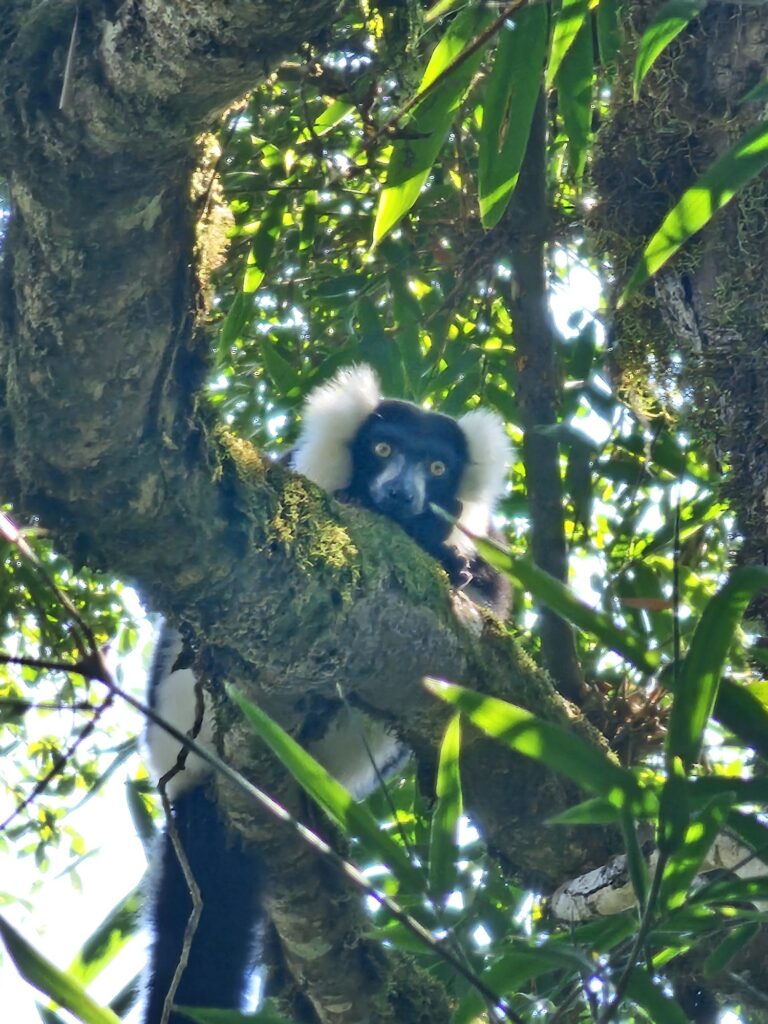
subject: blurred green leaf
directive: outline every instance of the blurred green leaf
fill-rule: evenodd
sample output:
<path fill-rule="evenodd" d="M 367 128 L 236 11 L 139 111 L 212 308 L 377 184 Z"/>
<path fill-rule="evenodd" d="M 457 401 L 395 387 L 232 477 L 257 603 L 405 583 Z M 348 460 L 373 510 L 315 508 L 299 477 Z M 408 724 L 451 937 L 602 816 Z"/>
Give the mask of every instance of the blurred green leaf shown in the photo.
<path fill-rule="evenodd" d="M 429 890 L 433 899 L 444 900 L 456 883 L 458 858 L 457 831 L 463 808 L 459 761 L 461 742 L 461 723 L 459 715 L 455 715 L 448 724 L 441 747 L 436 784 L 436 802 L 432 816 L 429 852 Z"/>
<path fill-rule="evenodd" d="M 424 682 L 431 693 L 462 711 L 480 729 L 519 753 L 541 762 L 551 769 L 567 776 L 586 789 L 604 796 L 617 807 L 630 806 L 640 811 L 646 804 L 648 797 L 632 774 L 611 760 L 602 752 L 561 727 L 545 721 L 517 706 L 444 681 L 429 679 Z"/>
<path fill-rule="evenodd" d="M 483 56 L 483 46 L 465 60 L 460 56 L 490 21 L 490 12 L 479 6 L 471 5 L 456 17 L 435 49 L 425 71 L 417 95 L 427 90 L 432 82 L 445 73 L 446 77 L 425 96 L 393 145 L 385 185 L 379 201 L 373 232 L 373 244 L 377 244 L 398 222 L 413 205 L 420 194 L 449 129 Z"/>
<path fill-rule="evenodd" d="M 555 13 L 553 20 L 552 38 L 550 52 L 545 81 L 545 86 L 547 90 L 552 88 L 564 58 L 574 43 L 577 36 L 589 15 L 589 0 L 562 0 L 559 8 Z"/>
<path fill-rule="evenodd" d="M 667 747 L 667 758 L 680 757 L 685 767 L 690 767 L 698 758 L 705 727 L 714 708 L 721 676 L 737 629 L 749 603 L 757 594 L 768 587 L 768 569 L 760 567 L 743 567 L 735 570 L 720 591 L 709 601 L 696 629 L 682 666 L 670 716 Z"/>
<path fill-rule="evenodd" d="M 727 204 L 736 194 L 768 165 L 768 122 L 763 121 L 750 130 L 723 156 L 714 163 L 681 198 L 665 218 L 646 246 L 642 258 L 633 271 L 619 300 L 619 307 L 666 263 L 689 238 L 704 227 L 719 209 Z"/>
<path fill-rule="evenodd" d="M 119 1020 L 111 1010 L 99 1006 L 74 979 L 58 969 L 23 938 L 4 918 L 0 917 L 0 935 L 12 960 L 22 977 L 35 988 L 63 1008 L 68 1010 L 83 1024 L 119 1024 Z"/>
<path fill-rule="evenodd" d="M 673 853 L 664 867 L 659 894 L 659 901 L 664 910 L 673 910 L 685 903 L 689 887 L 700 870 L 702 862 L 723 826 L 733 801 L 732 794 L 723 794 L 708 805 L 687 824 L 682 843 Z"/>
<path fill-rule="evenodd" d="M 632 972 L 627 984 L 627 995 L 635 1004 L 643 1009 L 654 1024 L 689 1024 L 688 1017 L 676 1001 L 665 993 L 661 985 L 655 982 L 644 967 L 636 966 Z"/>
<path fill-rule="evenodd" d="M 141 922 L 141 909 L 143 905 L 144 887 L 139 886 L 126 895 L 110 912 L 86 941 L 69 967 L 67 973 L 74 981 L 86 986 L 108 966 L 139 930 Z"/>
<path fill-rule="evenodd" d="M 716 977 L 727 968 L 731 961 L 742 952 L 745 948 L 758 934 L 761 930 L 761 925 L 757 921 L 737 927 L 720 942 L 704 961 L 703 972 L 705 977 Z"/>
<path fill-rule="evenodd" d="M 670 0 L 657 13 L 643 35 L 638 46 L 633 78 L 633 93 L 637 101 L 642 82 L 661 53 L 692 19 L 698 16 L 706 5 L 706 0 Z"/>
<path fill-rule="evenodd" d="M 507 205 L 517 183 L 541 86 L 541 79 L 547 35 L 548 14 L 545 5 L 532 5 L 519 11 L 512 22 L 502 27 L 493 66 L 487 83 L 483 107 L 483 119 L 479 142 L 478 188 L 481 217 L 484 227 L 490 228 L 497 224 Z"/>
<path fill-rule="evenodd" d="M 364 806 L 356 802 L 349 792 L 276 723 L 232 686 L 227 686 L 227 693 L 239 707 L 250 727 L 270 748 L 304 789 L 345 833 L 358 839 L 368 851 L 372 852 L 391 868 L 395 876 L 419 888 L 423 887 L 421 876 L 398 844 L 379 828 L 379 824 Z"/>
<path fill-rule="evenodd" d="M 591 132 L 592 106 L 592 85 L 594 74 L 594 59 L 591 20 L 585 19 L 562 59 L 556 79 L 558 104 L 568 142 L 568 158 L 570 173 L 573 178 L 580 179 L 583 174 Z"/>

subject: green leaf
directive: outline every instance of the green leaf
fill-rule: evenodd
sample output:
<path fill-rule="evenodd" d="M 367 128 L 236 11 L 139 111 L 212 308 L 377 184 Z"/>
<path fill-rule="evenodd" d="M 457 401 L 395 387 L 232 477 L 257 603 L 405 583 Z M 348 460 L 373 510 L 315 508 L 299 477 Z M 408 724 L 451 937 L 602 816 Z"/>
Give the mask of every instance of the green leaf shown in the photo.
<path fill-rule="evenodd" d="M 633 76 L 633 99 L 638 100 L 640 87 L 645 77 L 659 56 L 668 45 L 705 6 L 707 0 L 669 0 L 660 10 L 644 33 L 639 43 Z"/>
<path fill-rule="evenodd" d="M 139 928 L 141 908 L 143 904 L 142 887 L 137 887 L 115 906 L 86 941 L 69 967 L 67 974 L 81 984 L 86 985 L 104 970 L 137 932 Z"/>
<path fill-rule="evenodd" d="M 641 640 L 627 629 L 616 626 L 607 615 L 592 608 L 580 599 L 564 584 L 537 566 L 529 558 L 516 558 L 494 542 L 478 537 L 475 542 L 482 557 L 511 580 L 529 590 L 533 596 L 579 629 L 594 636 L 645 674 L 653 674 L 659 663 L 658 653 L 647 649 Z"/>
<path fill-rule="evenodd" d="M 716 212 L 724 206 L 750 181 L 768 165 L 768 122 L 763 121 L 750 130 L 723 156 L 714 163 L 681 198 L 649 241 L 619 300 L 619 307 L 669 260 L 685 241 L 705 226 Z"/>
<path fill-rule="evenodd" d="M 294 390 L 300 388 L 300 376 L 279 352 L 268 336 L 262 338 L 259 348 L 261 353 L 264 368 L 281 395 L 286 396 Z"/>
<path fill-rule="evenodd" d="M 596 797 L 581 802 L 547 819 L 547 823 L 553 825 L 571 825 L 580 824 L 597 825 L 616 824 L 619 820 L 619 809 L 609 801 L 601 797 Z"/>
<path fill-rule="evenodd" d="M 717 977 L 740 952 L 754 939 L 761 929 L 761 925 L 757 922 L 753 922 L 738 927 L 725 937 L 705 960 L 703 966 L 704 977 Z"/>
<path fill-rule="evenodd" d="M 707 906 L 718 904 L 732 904 L 762 902 L 768 901 L 768 874 L 766 876 L 742 879 L 733 877 L 722 878 L 706 884 L 690 896 L 689 904 L 701 903 Z"/>
<path fill-rule="evenodd" d="M 619 17 L 619 0 L 600 0 L 596 14 L 598 45 L 601 65 L 605 67 L 614 64 L 620 50 L 622 40 Z"/>
<path fill-rule="evenodd" d="M 585 19 L 568 51 L 563 57 L 556 80 L 559 111 L 561 115 L 565 132 L 568 138 L 568 158 L 570 173 L 576 180 L 583 174 L 591 132 L 593 67 L 594 59 L 591 20 Z"/>
<path fill-rule="evenodd" d="M 311 797 L 345 833 L 358 839 L 368 851 L 375 853 L 392 871 L 398 879 L 406 880 L 420 889 L 424 886 L 422 876 L 413 866 L 401 847 L 379 828 L 379 824 L 365 807 L 355 801 L 348 791 L 286 732 L 260 709 L 249 701 L 233 686 L 226 686 L 227 693 L 238 706 L 252 729 L 269 747 Z"/>
<path fill-rule="evenodd" d="M 354 104 L 338 99 L 330 103 L 326 109 L 315 121 L 313 125 L 313 131 L 315 135 L 322 136 L 331 130 L 343 120 L 349 113 L 355 109 Z"/>
<path fill-rule="evenodd" d="M 723 679 L 720 685 L 714 710 L 714 716 L 720 723 L 758 752 L 764 759 L 768 760 L 768 712 L 764 704 L 744 686 L 739 685 L 728 679 Z"/>
<path fill-rule="evenodd" d="M 281 232 L 287 201 L 285 193 L 281 192 L 272 198 L 266 208 L 252 239 L 251 248 L 246 264 L 246 269 L 243 284 L 243 293 L 247 295 L 252 294 L 258 289 L 266 274 L 276 241 Z"/>
<path fill-rule="evenodd" d="M 551 769 L 567 776 L 581 786 L 606 798 L 617 807 L 630 806 L 639 810 L 645 804 L 647 795 L 632 774 L 612 761 L 602 752 L 561 727 L 545 721 L 517 706 L 457 685 L 429 678 L 424 682 L 429 692 L 462 711 L 481 730 L 502 742 L 512 750 L 541 762 Z"/>
<path fill-rule="evenodd" d="M 714 708 L 723 669 L 737 629 L 749 603 L 757 594 L 768 588 L 768 569 L 760 567 L 743 567 L 735 570 L 720 591 L 709 601 L 697 626 L 682 666 L 670 716 L 667 746 L 667 759 L 679 757 L 686 769 L 697 761 L 705 728 Z"/>
<path fill-rule="evenodd" d="M 528 947 L 502 956 L 493 966 L 480 974 L 483 982 L 494 992 L 502 996 L 516 992 L 528 982 L 558 969 L 573 972 L 584 972 L 588 959 L 574 949 L 558 949 L 555 943 L 550 942 L 537 949 Z M 473 1024 L 485 1008 L 480 994 L 472 990 L 462 1000 L 452 1016 L 452 1024 Z"/>
<path fill-rule="evenodd" d="M 284 193 L 279 193 L 270 200 L 252 239 L 241 289 L 235 297 L 220 330 L 219 343 L 219 350 L 226 355 L 230 347 L 243 336 L 244 331 L 253 318 L 255 306 L 251 297 L 263 281 L 276 240 L 280 233 L 287 200 Z"/>
<path fill-rule="evenodd" d="M 463 805 L 459 761 L 461 743 L 460 718 L 458 714 L 451 719 L 445 733 L 441 747 L 436 784 L 436 802 L 431 821 L 429 853 L 429 885 L 431 898 L 442 900 L 451 892 L 455 885 L 457 874 L 458 848 L 456 841 L 458 824 L 463 812 Z"/>
<path fill-rule="evenodd" d="M 645 968 L 636 965 L 629 979 L 627 986 L 627 994 L 629 998 L 646 1012 L 650 1020 L 657 1024 L 689 1024 L 688 1018 L 676 1001 L 665 994 L 662 988 L 654 982 Z"/>
<path fill-rule="evenodd" d="M 621 809 L 621 824 L 626 854 L 627 871 L 631 882 L 638 908 L 644 908 L 648 897 L 649 886 L 647 862 L 640 845 L 634 817 L 629 808 L 625 807 Z"/>
<path fill-rule="evenodd" d="M 541 75 L 547 38 L 547 10 L 545 5 L 532 5 L 516 13 L 513 25 L 507 24 L 502 28 L 497 50 L 485 93 L 482 125 L 479 141 L 478 190 L 482 223 L 487 228 L 493 227 L 500 219 L 516 186 L 530 131 L 532 120 L 541 88 Z"/>
<path fill-rule="evenodd" d="M 39 991 L 63 1008 L 68 1010 L 84 1024 L 119 1024 L 119 1018 L 110 1010 L 99 1006 L 74 979 L 58 969 L 29 944 L 4 918 L 0 917 L 0 935 L 12 960 L 22 977 Z"/>
<path fill-rule="evenodd" d="M 427 94 L 394 144 L 387 173 L 387 180 L 379 201 L 373 233 L 374 246 L 386 235 L 413 205 L 419 195 L 467 90 L 482 59 L 484 46 L 466 59 L 461 60 L 461 54 L 490 21 L 490 11 L 472 4 L 456 17 L 435 49 L 425 71 L 417 94 L 424 92 L 439 75 L 446 74 L 445 78 Z"/>
<path fill-rule="evenodd" d="M 589 0 L 562 0 L 560 8 L 554 15 L 552 37 L 549 60 L 545 80 L 545 86 L 547 90 L 552 88 L 564 58 L 574 43 L 588 16 L 589 8 Z"/>
<path fill-rule="evenodd" d="M 664 784 L 660 797 L 660 804 L 658 838 L 659 849 L 662 854 L 669 854 L 678 849 L 683 842 L 690 821 L 689 790 L 685 769 L 679 757 L 674 757 L 668 763 L 668 776 Z"/>
<path fill-rule="evenodd" d="M 732 794 L 724 794 L 711 802 L 696 816 L 689 823 L 680 848 L 670 857 L 664 868 L 659 895 L 660 905 L 668 911 L 685 905 L 689 886 L 698 874 L 705 857 L 723 826 L 734 799 Z"/>
<path fill-rule="evenodd" d="M 425 15 L 425 22 L 428 24 L 450 11 L 464 0 L 436 0 L 432 7 L 428 9 Z"/>

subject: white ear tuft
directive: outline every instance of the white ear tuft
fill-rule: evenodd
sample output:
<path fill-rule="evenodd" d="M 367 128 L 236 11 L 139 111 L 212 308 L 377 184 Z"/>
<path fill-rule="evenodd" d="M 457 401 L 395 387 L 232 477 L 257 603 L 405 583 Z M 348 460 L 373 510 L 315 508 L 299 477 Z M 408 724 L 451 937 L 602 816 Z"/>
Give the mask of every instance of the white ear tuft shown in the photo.
<path fill-rule="evenodd" d="M 486 409 L 476 409 L 461 417 L 458 422 L 466 438 L 468 447 L 468 463 L 463 476 L 458 496 L 463 505 L 459 523 L 474 534 L 484 535 L 488 532 L 492 512 L 506 485 L 508 467 L 511 460 L 511 446 L 502 420 L 497 414 Z"/>
<path fill-rule="evenodd" d="M 360 426 L 381 401 L 379 383 L 371 366 L 363 364 L 341 369 L 334 378 L 310 392 L 304 403 L 301 430 L 291 458 L 291 467 L 331 494 L 348 486 L 352 475 L 352 464 L 349 446 Z"/>

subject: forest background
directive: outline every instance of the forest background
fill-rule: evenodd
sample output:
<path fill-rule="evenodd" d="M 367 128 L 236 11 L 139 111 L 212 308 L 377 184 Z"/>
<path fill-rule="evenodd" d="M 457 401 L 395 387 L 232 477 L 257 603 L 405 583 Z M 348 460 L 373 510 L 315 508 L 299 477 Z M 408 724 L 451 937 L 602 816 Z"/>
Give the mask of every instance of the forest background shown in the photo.
<path fill-rule="evenodd" d="M 425 1020 L 667 1021 L 768 1018 L 762 864 L 768 740 L 765 634 L 767 460 L 766 315 L 768 24 L 762 4 L 717 2 L 381 3 L 70 2 L 11 0 L 0 31 L 0 163 L 5 211 L 0 290 L 0 498 L 8 503 L 2 538 L 1 630 L 8 663 L 0 677 L 4 807 L 0 856 L 74 878 L 91 852 L 72 811 L 97 802 L 105 780 L 123 779 L 134 823 L 150 846 L 158 807 L 135 751 L 139 722 L 115 688 L 141 692 L 137 661 L 105 671 L 99 656 L 148 645 L 121 598 L 128 583 L 151 611 L 191 623 L 214 692 L 229 683 L 293 733 L 339 692 L 389 721 L 415 753 L 409 774 L 352 816 L 329 784 L 312 795 L 348 839 L 345 851 L 398 906 L 369 913 L 300 840 L 217 782 L 222 807 L 269 858 L 273 1012 L 295 1021 Z M 303 396 L 343 364 L 370 362 L 387 392 L 455 414 L 483 403 L 507 421 L 516 454 L 499 519 L 507 550 L 492 554 L 516 589 L 508 633 L 490 621 L 468 624 L 435 566 L 395 529 L 299 484 L 271 459 L 290 448 Z M 139 926 L 140 887 L 121 900 L 89 943 L 54 957 L 64 977 L 40 956 L 32 924 L 58 915 L 50 900 L 11 886 L 3 894 L 4 965 L 38 986 L 41 1020 L 115 1021 L 137 998 L 134 978 L 95 1005 L 83 989 L 128 954 Z M 226 760 L 323 830 L 329 828 L 222 697 Z M 262 719 L 250 725 L 279 748 L 281 735 Z M 467 688 L 423 688 L 430 675 Z"/>

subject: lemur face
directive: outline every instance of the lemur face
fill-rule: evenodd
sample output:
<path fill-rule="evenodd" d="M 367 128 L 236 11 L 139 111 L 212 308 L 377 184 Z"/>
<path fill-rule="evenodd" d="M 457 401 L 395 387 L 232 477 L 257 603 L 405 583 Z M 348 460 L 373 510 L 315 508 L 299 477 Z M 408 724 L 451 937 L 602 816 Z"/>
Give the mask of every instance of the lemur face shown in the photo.
<path fill-rule="evenodd" d="M 395 400 L 383 400 L 361 425 L 351 444 L 352 478 L 346 491 L 350 498 L 396 521 L 407 531 L 414 520 L 430 514 L 429 507 L 433 502 L 454 517 L 459 510 L 458 494 L 468 457 L 466 437 L 454 419 L 443 415 L 425 411 L 409 403 Z"/>

